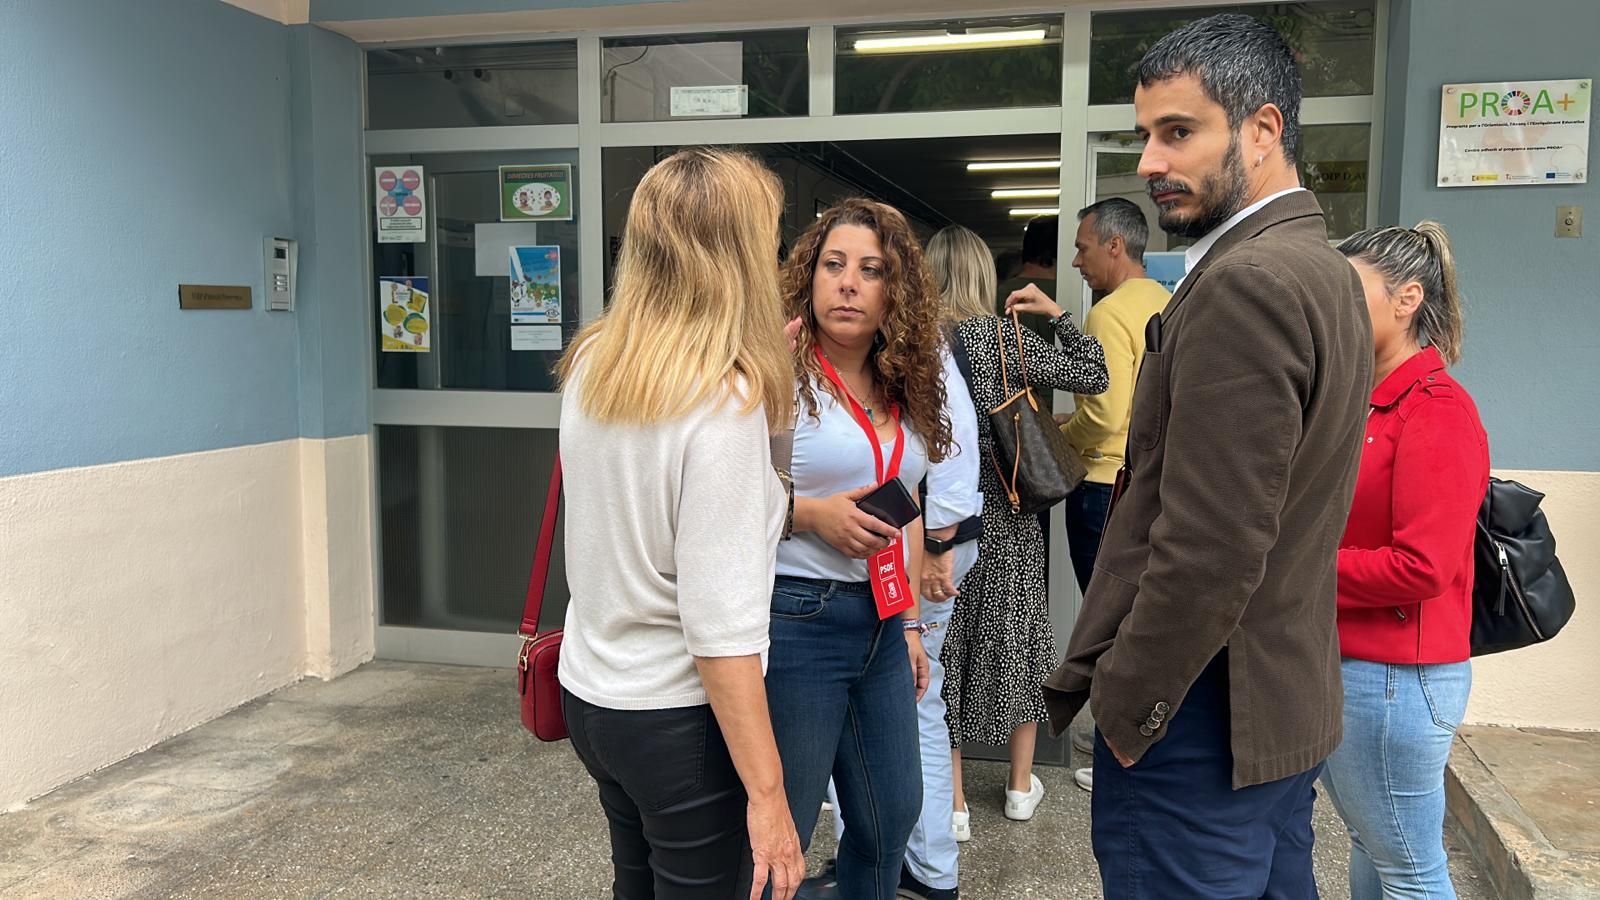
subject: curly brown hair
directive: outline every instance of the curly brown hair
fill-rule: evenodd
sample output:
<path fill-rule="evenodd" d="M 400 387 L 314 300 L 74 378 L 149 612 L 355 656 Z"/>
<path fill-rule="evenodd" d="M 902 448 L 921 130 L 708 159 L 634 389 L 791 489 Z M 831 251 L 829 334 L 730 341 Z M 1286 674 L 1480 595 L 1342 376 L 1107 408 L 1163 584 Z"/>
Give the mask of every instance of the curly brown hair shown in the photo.
<path fill-rule="evenodd" d="M 811 416 L 819 414 L 814 385 L 829 386 L 815 355 L 817 321 L 811 301 L 816 268 L 828 235 L 841 224 L 867 227 L 879 237 L 884 259 L 885 318 L 868 359 L 887 400 L 900 406 L 903 415 L 926 445 L 930 462 L 941 462 L 953 452 L 953 442 L 943 379 L 941 302 L 920 243 L 904 215 L 891 206 L 864 199 L 849 199 L 828 210 L 800 236 L 786 262 L 780 283 L 789 318 L 800 317 L 803 323 L 796 350 L 796 367 L 799 394 Z"/>

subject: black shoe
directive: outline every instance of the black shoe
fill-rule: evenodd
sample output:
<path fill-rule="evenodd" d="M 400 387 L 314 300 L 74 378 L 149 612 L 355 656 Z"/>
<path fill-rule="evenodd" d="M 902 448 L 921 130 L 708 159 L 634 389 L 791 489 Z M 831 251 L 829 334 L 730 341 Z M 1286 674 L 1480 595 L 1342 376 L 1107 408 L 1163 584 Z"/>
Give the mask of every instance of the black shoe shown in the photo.
<path fill-rule="evenodd" d="M 841 896 L 838 889 L 836 862 L 830 860 L 819 875 L 804 880 L 794 896 L 794 900 L 840 900 Z"/>
<path fill-rule="evenodd" d="M 908 867 L 903 867 L 902 874 L 897 896 L 906 900 L 959 900 L 959 888 L 947 889 L 935 889 L 922 884 L 911 872 Z"/>

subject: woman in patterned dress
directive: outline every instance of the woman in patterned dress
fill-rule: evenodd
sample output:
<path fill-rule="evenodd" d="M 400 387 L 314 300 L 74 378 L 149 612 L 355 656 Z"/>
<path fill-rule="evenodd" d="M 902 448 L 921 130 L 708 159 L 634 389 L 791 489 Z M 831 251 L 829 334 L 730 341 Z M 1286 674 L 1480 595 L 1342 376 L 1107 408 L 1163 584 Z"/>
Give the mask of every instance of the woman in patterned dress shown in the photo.
<path fill-rule="evenodd" d="M 1044 537 L 1037 514 L 1019 515 L 1009 504 L 994 463 L 993 436 L 986 413 L 1006 400 L 1001 368 L 1002 344 L 1011 391 L 1019 390 L 1025 362 L 1028 381 L 1048 403 L 1050 389 L 1093 395 L 1109 386 L 1103 351 L 1097 340 L 1083 334 L 1057 304 L 1032 284 L 1008 298 L 1008 310 L 1048 315 L 1060 347 L 1047 345 L 1028 329 L 1014 330 L 1009 319 L 994 317 L 990 303 L 996 291 L 994 260 L 987 245 L 972 231 L 954 225 L 930 240 L 927 254 L 957 338 L 971 363 L 970 390 L 979 414 L 980 488 L 984 497 L 983 530 L 978 561 L 961 584 L 941 657 L 948 672 L 943 690 L 953 749 L 955 793 L 953 824 L 959 841 L 970 839 L 970 825 L 962 783 L 960 747 L 963 740 L 1010 747 L 1011 765 L 1005 812 L 1009 819 L 1028 821 L 1044 794 L 1041 782 L 1031 773 L 1038 723 L 1047 719 L 1041 692 L 1042 681 L 1059 663 L 1046 593 Z"/>

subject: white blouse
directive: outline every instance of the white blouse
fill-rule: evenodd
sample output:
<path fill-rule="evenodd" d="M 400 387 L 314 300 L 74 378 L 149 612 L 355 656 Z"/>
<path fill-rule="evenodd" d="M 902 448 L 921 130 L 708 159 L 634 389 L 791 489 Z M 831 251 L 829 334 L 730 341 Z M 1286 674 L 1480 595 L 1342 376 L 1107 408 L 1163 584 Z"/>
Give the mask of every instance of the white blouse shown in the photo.
<path fill-rule="evenodd" d="M 878 484 L 874 458 L 867 436 L 847 406 L 839 404 L 823 386 L 815 387 L 819 415 L 812 417 L 802 403 L 798 403 L 791 470 L 796 497 L 820 498 Z M 868 581 L 867 561 L 849 558 L 837 551 L 816 533 L 796 533 L 778 546 L 776 573 L 783 576 L 858 582 Z M 902 427 L 906 445 L 898 475 L 913 497 L 928 468 L 925 445 L 903 416 Z M 882 444 L 884 463 L 887 467 L 894 450 L 893 440 Z"/>

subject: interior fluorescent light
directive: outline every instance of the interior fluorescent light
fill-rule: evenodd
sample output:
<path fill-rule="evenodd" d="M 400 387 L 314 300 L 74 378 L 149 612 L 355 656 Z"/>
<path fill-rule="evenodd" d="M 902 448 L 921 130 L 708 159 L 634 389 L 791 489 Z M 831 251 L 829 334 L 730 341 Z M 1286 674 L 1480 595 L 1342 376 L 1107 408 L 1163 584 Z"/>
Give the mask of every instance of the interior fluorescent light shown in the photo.
<path fill-rule="evenodd" d="M 1022 217 L 1059 216 L 1060 212 L 1059 208 L 1014 208 L 1009 211 L 1010 217 Z"/>
<path fill-rule="evenodd" d="M 992 199 L 1020 199 L 1043 198 L 1056 198 L 1060 196 L 1061 189 L 1057 187 L 1041 188 L 999 189 L 992 191 Z"/>
<path fill-rule="evenodd" d="M 1061 164 L 1059 159 L 1047 159 L 1045 160 L 1016 160 L 973 162 L 967 164 L 967 171 L 972 172 L 1016 171 L 1051 170 L 1059 169 Z"/>
<path fill-rule="evenodd" d="M 946 49 L 990 48 L 1042 43 L 1047 37 L 1046 29 L 1031 29 L 918 35 L 899 37 L 867 38 L 856 40 L 853 45 L 856 51 L 862 53 L 888 53 Z"/>

